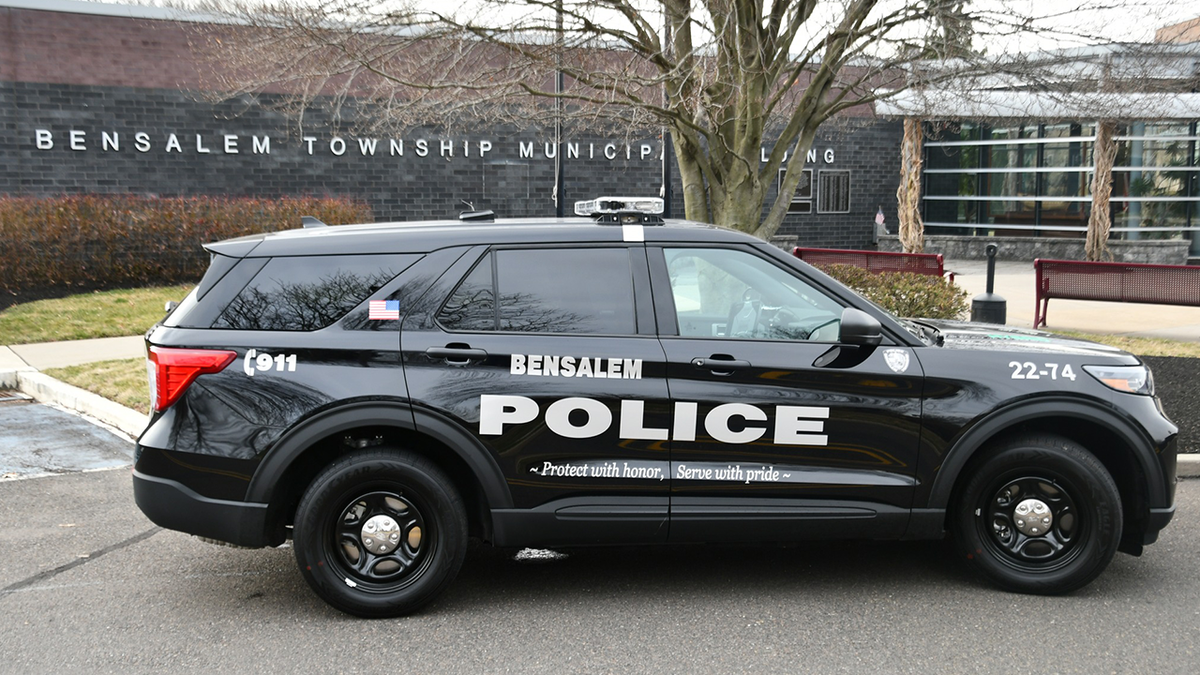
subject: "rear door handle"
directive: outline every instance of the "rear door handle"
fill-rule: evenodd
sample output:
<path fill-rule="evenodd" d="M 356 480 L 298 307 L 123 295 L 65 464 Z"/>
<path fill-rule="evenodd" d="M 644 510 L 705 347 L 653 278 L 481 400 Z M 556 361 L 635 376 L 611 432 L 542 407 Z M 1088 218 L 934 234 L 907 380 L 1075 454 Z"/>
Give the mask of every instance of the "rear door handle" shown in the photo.
<path fill-rule="evenodd" d="M 727 375 L 735 370 L 751 368 L 751 363 L 748 361 L 729 358 L 718 358 L 714 357 L 706 358 L 698 357 L 691 360 L 692 364 L 699 369 L 707 369 L 718 375 Z"/>
<path fill-rule="evenodd" d="M 442 359 L 451 365 L 467 365 L 474 360 L 483 360 L 487 358 L 488 354 L 484 349 L 471 348 L 468 346 L 449 346 L 445 347 L 432 347 L 426 350 L 425 354 L 431 358 L 436 359 Z"/>

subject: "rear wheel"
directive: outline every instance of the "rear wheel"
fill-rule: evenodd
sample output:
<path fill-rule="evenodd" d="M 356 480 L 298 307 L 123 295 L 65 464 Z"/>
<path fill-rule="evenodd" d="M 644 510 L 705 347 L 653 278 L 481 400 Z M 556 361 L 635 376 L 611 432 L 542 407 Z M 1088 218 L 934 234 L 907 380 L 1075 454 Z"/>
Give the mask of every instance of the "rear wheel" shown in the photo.
<path fill-rule="evenodd" d="M 960 493 L 953 526 L 958 551 L 971 567 L 990 581 L 1007 590 L 1039 594 L 1059 594 L 1078 589 L 1095 579 L 1112 560 L 1122 533 L 1122 510 L 1119 492 L 1111 476 L 1095 456 L 1068 439 L 1056 436 L 1022 436 L 1011 440 L 975 467 Z"/>
<path fill-rule="evenodd" d="M 465 509 L 450 480 L 437 466 L 421 455 L 405 451 L 373 449 L 346 454 L 321 472 L 314 480 L 300 502 L 295 518 L 294 547 L 300 571 L 313 590 L 330 605 L 355 616 L 386 617 L 410 613 L 434 599 L 455 577 L 465 556 L 467 533 Z"/>

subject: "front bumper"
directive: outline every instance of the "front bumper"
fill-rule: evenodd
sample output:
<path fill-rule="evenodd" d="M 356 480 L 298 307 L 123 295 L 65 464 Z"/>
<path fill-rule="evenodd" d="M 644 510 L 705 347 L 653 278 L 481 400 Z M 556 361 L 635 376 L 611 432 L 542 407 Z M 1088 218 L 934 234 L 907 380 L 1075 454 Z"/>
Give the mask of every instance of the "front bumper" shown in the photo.
<path fill-rule="evenodd" d="M 241 546 L 261 547 L 279 544 L 266 535 L 267 505 L 263 504 L 221 500 L 202 496 L 179 482 L 147 475 L 133 470 L 133 490 L 136 504 L 151 521 L 162 527 L 198 536 L 210 538 Z"/>

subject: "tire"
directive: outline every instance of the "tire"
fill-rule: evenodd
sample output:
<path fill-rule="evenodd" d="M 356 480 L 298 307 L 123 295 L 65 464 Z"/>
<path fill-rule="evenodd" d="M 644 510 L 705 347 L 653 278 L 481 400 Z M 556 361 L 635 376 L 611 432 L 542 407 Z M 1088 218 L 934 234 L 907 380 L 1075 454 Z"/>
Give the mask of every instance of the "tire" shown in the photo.
<path fill-rule="evenodd" d="M 300 501 L 294 523 L 294 549 L 300 572 L 319 597 L 338 610 L 364 618 L 394 617 L 412 612 L 436 598 L 454 579 L 464 559 L 467 540 L 467 525 L 464 505 L 448 477 L 426 457 L 399 449 L 375 449 L 352 452 L 336 460 L 315 478 Z"/>
<path fill-rule="evenodd" d="M 957 553 L 982 577 L 1006 590 L 1043 595 L 1062 594 L 1081 588 L 1096 578 L 1110 562 L 1121 538 L 1123 522 L 1120 494 L 1110 474 L 1095 456 L 1067 438 L 1050 435 L 1027 435 L 1009 440 L 974 468 L 960 492 L 952 523 Z"/>

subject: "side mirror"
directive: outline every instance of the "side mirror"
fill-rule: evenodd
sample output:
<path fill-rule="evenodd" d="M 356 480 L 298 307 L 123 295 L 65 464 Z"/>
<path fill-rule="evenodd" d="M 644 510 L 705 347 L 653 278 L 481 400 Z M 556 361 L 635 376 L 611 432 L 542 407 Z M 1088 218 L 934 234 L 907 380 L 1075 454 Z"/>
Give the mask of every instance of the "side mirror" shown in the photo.
<path fill-rule="evenodd" d="M 852 308 L 846 308 L 843 312 L 840 325 L 839 342 L 847 345 L 868 346 L 878 346 L 882 340 L 882 327 L 878 320 L 863 311 Z"/>

